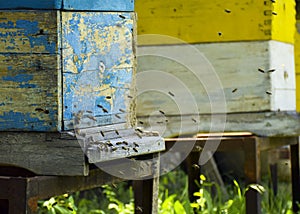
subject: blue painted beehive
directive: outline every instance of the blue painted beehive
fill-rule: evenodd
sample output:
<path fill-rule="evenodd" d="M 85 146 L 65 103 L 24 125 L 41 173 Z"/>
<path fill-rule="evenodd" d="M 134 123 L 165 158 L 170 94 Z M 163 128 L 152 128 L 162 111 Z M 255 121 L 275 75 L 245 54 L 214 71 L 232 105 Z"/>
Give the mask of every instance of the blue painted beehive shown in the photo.
<path fill-rule="evenodd" d="M 6 1 L 0 0 L 0 106 L 0 131 L 58 131 L 71 130 L 75 126 L 86 127 L 133 122 L 134 107 L 132 96 L 134 89 L 133 78 L 135 70 L 135 54 L 134 50 L 135 42 L 135 15 L 133 11 L 133 0 L 48 0 Z"/>

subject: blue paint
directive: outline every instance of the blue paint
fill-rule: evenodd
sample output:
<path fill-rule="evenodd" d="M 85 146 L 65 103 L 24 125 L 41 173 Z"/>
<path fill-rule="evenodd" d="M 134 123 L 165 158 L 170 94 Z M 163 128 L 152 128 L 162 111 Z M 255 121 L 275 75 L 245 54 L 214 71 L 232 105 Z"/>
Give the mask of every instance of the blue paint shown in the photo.
<path fill-rule="evenodd" d="M 17 82 L 20 83 L 27 82 L 31 80 L 33 80 L 33 75 L 27 74 L 18 74 L 14 76 L 6 76 L 2 77 L 2 80 L 7 81 Z"/>
<path fill-rule="evenodd" d="M 0 9 L 17 9 L 21 8 L 36 9 L 53 9 L 76 10 L 81 10 L 102 11 L 134 11 L 134 0 L 11 0 L 13 1 L 0 0 Z"/>
<path fill-rule="evenodd" d="M 56 122 L 54 121 L 49 122 L 41 120 L 38 118 L 33 116 L 29 113 L 24 113 L 9 111 L 11 112 L 5 112 L 1 115 L 0 116 L 0 130 L 3 131 L 19 130 L 26 131 L 55 131 L 56 129 Z M 50 112 L 49 115 L 54 113 Z"/>
<path fill-rule="evenodd" d="M 25 83 L 27 84 L 20 84 L 19 87 L 22 88 L 37 88 L 37 85 L 33 84 L 29 84 Z"/>
<path fill-rule="evenodd" d="M 57 44 L 54 42 L 48 42 L 50 41 L 49 37 L 50 35 L 45 34 L 41 35 L 38 21 L 21 20 L 17 20 L 15 23 L 11 24 L 11 22 L 1 22 L 1 19 L 0 21 L 0 25 L 5 25 L 5 31 L 0 32 L 0 39 L 7 42 L 8 43 L 6 46 L 6 50 L 10 50 L 13 51 L 14 49 L 21 48 L 17 46 L 14 38 L 21 35 L 26 38 L 23 43 L 28 42 L 30 43 L 30 47 L 33 49 L 37 46 L 46 48 L 45 49 L 46 54 L 47 53 L 54 54 L 57 52 L 56 47 Z"/>

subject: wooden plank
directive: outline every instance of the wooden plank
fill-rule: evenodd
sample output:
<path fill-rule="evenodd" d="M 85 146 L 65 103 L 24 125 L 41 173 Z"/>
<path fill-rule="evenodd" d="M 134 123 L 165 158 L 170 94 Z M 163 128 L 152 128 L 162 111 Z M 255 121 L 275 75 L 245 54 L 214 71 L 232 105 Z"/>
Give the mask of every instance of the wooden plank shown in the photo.
<path fill-rule="evenodd" d="M 158 124 L 154 121 L 161 121 L 161 117 L 151 117 L 152 124 L 149 123 L 149 117 L 142 117 L 138 118 L 139 121 L 143 121 L 144 130 L 155 130 L 159 131 L 161 136 L 166 137 L 172 137 L 189 134 L 195 134 L 199 132 L 249 132 L 259 136 L 278 137 L 299 136 L 300 132 L 299 115 L 294 112 L 262 112 L 258 113 L 252 112 L 254 113 L 239 113 L 223 115 L 224 114 L 208 115 L 210 114 L 196 115 L 172 116 L 167 116 L 168 123 Z M 226 119 L 226 124 L 224 124 L 224 119 Z"/>
<path fill-rule="evenodd" d="M 83 151 L 77 140 L 70 140 L 60 139 L 60 133 L 42 133 L 30 132 L 26 133 L 10 132 L 1 132 L 0 136 L 0 165 L 12 165 L 27 169 L 37 174 L 46 175 L 65 175 L 69 176 L 74 175 L 88 175 L 88 168 Z"/>
<path fill-rule="evenodd" d="M 58 36 L 57 32 L 59 24 L 59 20 L 58 13 L 54 11 L 14 11 L 10 10 L 8 11 L 0 11 L 0 38 L 2 42 L 0 44 L 0 53 L 29 53 L 58 54 L 58 49 L 57 44 Z"/>
<path fill-rule="evenodd" d="M 133 78 L 135 74 L 135 52 L 134 48 L 135 44 L 135 13 L 120 13 L 64 12 L 62 14 L 62 23 L 64 27 L 62 34 L 63 50 L 63 68 L 64 108 L 63 110 L 65 130 L 70 130 L 73 116 L 85 111 L 91 112 L 90 115 L 96 123 L 91 125 L 82 123 L 80 127 L 91 127 L 97 125 L 105 125 L 126 122 L 133 125 L 134 111 L 134 105 L 132 92 L 134 88 L 134 83 Z M 121 113 L 125 113 L 123 117 Z"/>
<path fill-rule="evenodd" d="M 84 142 L 86 145 L 86 154 L 88 158 L 89 163 L 95 163 L 124 158 L 154 153 L 159 152 L 165 150 L 165 146 L 164 141 L 157 133 L 153 132 L 146 132 L 139 129 L 135 130 L 133 129 L 119 130 L 113 129 L 108 131 L 101 131 L 101 133 L 97 132 L 92 134 L 84 134 Z M 80 133 L 81 135 L 84 133 Z"/>
<path fill-rule="evenodd" d="M 0 9 L 21 9 L 19 8 L 26 9 L 53 9 L 76 10 L 83 10 L 106 11 L 134 11 L 134 0 L 116 0 L 112 2 L 109 0 L 42 0 L 44 1 L 29 0 L 25 1 L 17 0 L 9 2 L 5 2 L 4 0 L 0 0 Z"/>
<path fill-rule="evenodd" d="M 290 43 L 294 43 L 295 15 L 295 0 L 282 1 L 282 0 L 275 1 L 265 0 L 267 1 L 256 0 L 252 1 L 248 0 L 231 1 L 215 0 L 210 1 L 202 0 L 192 0 L 188 1 L 180 0 L 167 0 L 163 1 L 157 0 L 137 0 L 135 7 L 139 17 L 138 28 L 138 34 L 153 34 L 166 35 L 178 38 L 188 43 L 211 42 L 241 41 L 266 40 L 272 39 Z M 163 41 L 158 40 L 154 41 L 144 41 L 143 45 L 156 44 L 164 44 L 173 43 L 175 40 Z"/>
<path fill-rule="evenodd" d="M 295 60 L 296 78 L 296 99 L 297 111 L 300 112 L 300 20 L 297 20 L 297 24 L 296 25 L 297 29 L 295 32 L 295 42 L 294 46 L 295 52 L 294 50 L 295 56 Z M 300 13 L 298 14 L 297 12 L 297 15 L 299 15 Z M 298 7 L 300 8 L 299 4 Z"/>
<path fill-rule="evenodd" d="M 0 71 L 0 103 L 0 131 L 11 130 L 36 131 L 56 131 L 59 125 L 57 116 L 58 112 L 57 81 L 57 63 L 58 57 L 55 55 L 25 54 L 0 54 Z"/>
<path fill-rule="evenodd" d="M 138 58 L 137 93 L 139 94 L 137 102 L 137 116 L 150 115 L 160 115 L 159 109 L 163 111 L 168 115 L 190 114 L 197 113 L 203 114 L 210 113 L 254 112 L 259 111 L 295 111 L 295 74 L 293 45 L 274 41 L 262 41 L 260 42 L 240 42 L 197 44 L 193 45 L 144 46 L 138 47 L 139 56 Z"/>

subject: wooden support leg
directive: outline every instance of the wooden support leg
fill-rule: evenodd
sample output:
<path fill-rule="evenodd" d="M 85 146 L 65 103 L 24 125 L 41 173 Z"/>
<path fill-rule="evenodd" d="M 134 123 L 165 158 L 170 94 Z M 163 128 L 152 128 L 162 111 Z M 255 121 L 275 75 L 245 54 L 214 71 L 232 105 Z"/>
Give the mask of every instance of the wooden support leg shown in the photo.
<path fill-rule="evenodd" d="M 271 184 L 273 191 L 273 192 L 276 197 L 278 190 L 278 178 L 277 167 L 277 163 L 273 163 L 275 164 L 271 164 L 269 165 L 270 169 L 271 179 Z"/>
<path fill-rule="evenodd" d="M 299 139 L 297 139 L 298 143 L 294 145 L 290 145 L 291 161 L 291 170 L 292 184 L 292 188 L 293 206 L 293 210 L 295 213 L 299 211 L 298 203 L 300 203 L 300 181 L 299 162 Z"/>
<path fill-rule="evenodd" d="M 197 198 L 193 195 L 194 193 L 199 191 L 199 187 L 197 186 L 195 182 L 196 180 L 199 181 L 200 173 L 200 168 L 198 165 L 200 154 L 200 152 L 191 152 L 187 158 L 186 162 L 187 166 L 188 180 L 188 186 L 189 198 L 191 202 L 195 201 Z"/>
<path fill-rule="evenodd" d="M 153 157 L 156 158 L 157 162 L 153 164 L 153 178 L 149 179 L 141 180 L 137 180 L 133 182 L 133 186 L 135 203 L 135 213 L 138 214 L 157 214 L 158 212 L 158 205 L 159 183 L 160 161 L 160 156 L 158 152 L 157 154 L 153 154 Z"/>
<path fill-rule="evenodd" d="M 260 159 L 259 140 L 256 138 L 245 138 L 244 141 L 245 163 L 244 168 L 246 180 L 246 185 L 253 184 L 259 184 L 260 180 Z M 246 213 L 249 214 L 260 214 L 261 212 L 261 197 L 259 193 L 255 190 L 250 188 L 246 193 Z"/>

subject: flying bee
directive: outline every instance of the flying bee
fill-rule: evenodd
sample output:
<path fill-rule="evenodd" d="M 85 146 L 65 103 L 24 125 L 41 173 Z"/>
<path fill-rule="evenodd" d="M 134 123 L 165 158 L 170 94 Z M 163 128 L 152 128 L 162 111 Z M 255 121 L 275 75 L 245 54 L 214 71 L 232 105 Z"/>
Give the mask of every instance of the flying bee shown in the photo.
<path fill-rule="evenodd" d="M 112 148 L 111 149 L 112 153 L 113 152 L 117 150 L 117 149 L 118 148 L 114 147 Z"/>
<path fill-rule="evenodd" d="M 111 99 L 113 97 L 109 96 L 106 96 L 106 99 Z"/>
<path fill-rule="evenodd" d="M 115 117 L 119 119 L 121 119 L 121 117 L 117 114 L 115 114 Z"/>
<path fill-rule="evenodd" d="M 135 142 L 133 142 L 133 144 L 135 147 L 139 147 L 139 145 Z"/>
<path fill-rule="evenodd" d="M 128 98 L 132 99 L 133 97 L 131 95 L 127 95 Z"/>
<path fill-rule="evenodd" d="M 278 14 L 274 11 L 272 11 L 273 16 L 274 15 L 276 15 Z"/>
<path fill-rule="evenodd" d="M 271 95 L 272 95 L 272 92 L 268 91 L 266 91 L 266 94 Z"/>
<path fill-rule="evenodd" d="M 236 88 L 232 90 L 232 93 L 234 93 L 239 89 Z"/>
<path fill-rule="evenodd" d="M 104 137 L 105 137 L 104 133 L 105 132 L 101 131 L 100 132 L 103 138 Z"/>
<path fill-rule="evenodd" d="M 119 15 L 120 18 L 125 19 L 126 19 L 126 17 L 122 15 Z"/>
<path fill-rule="evenodd" d="M 258 67 L 258 71 L 262 73 L 266 73 L 265 72 L 263 69 L 259 68 Z"/>
<path fill-rule="evenodd" d="M 133 151 L 137 152 L 139 151 L 135 148 L 133 148 Z"/>
<path fill-rule="evenodd" d="M 126 111 L 122 109 L 119 109 L 120 112 L 125 113 Z"/>
<path fill-rule="evenodd" d="M 115 130 L 115 132 L 118 136 L 119 134 L 118 130 Z"/>
<path fill-rule="evenodd" d="M 125 141 L 121 142 L 125 145 L 128 145 L 128 142 Z"/>
<path fill-rule="evenodd" d="M 191 166 L 195 169 L 200 169 L 199 165 L 198 164 L 194 164 Z"/>
<path fill-rule="evenodd" d="M 87 115 L 87 119 L 88 118 L 94 121 L 96 121 L 98 120 L 94 117 L 90 115 Z"/>
<path fill-rule="evenodd" d="M 159 110 L 160 113 L 164 115 L 165 115 L 165 112 L 161 110 Z"/>
<path fill-rule="evenodd" d="M 168 94 L 173 97 L 176 96 L 171 92 L 169 90 Z"/>
<path fill-rule="evenodd" d="M 271 69 L 266 72 L 270 73 L 275 72 L 276 69 Z"/>
<path fill-rule="evenodd" d="M 218 35 L 221 36 L 222 36 L 222 32 L 218 32 Z"/>
<path fill-rule="evenodd" d="M 142 139 L 142 135 L 140 133 L 136 133 L 139 138 Z"/>
<path fill-rule="evenodd" d="M 116 145 L 121 145 L 123 143 L 121 142 L 117 142 Z"/>
<path fill-rule="evenodd" d="M 127 151 L 128 149 L 126 147 L 122 146 L 122 149 Z"/>
<path fill-rule="evenodd" d="M 139 121 L 140 124 L 144 124 L 144 122 L 143 121 Z"/>
<path fill-rule="evenodd" d="M 227 13 L 231 13 L 231 10 L 227 9 L 223 10 Z"/>
<path fill-rule="evenodd" d="M 92 114 L 93 112 L 89 110 L 86 110 L 86 112 Z"/>

